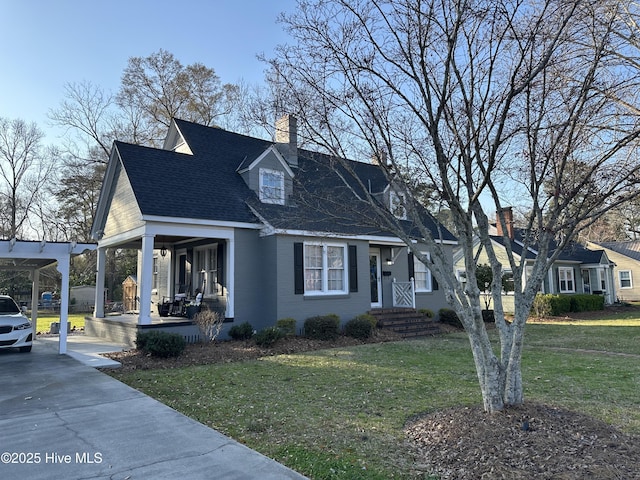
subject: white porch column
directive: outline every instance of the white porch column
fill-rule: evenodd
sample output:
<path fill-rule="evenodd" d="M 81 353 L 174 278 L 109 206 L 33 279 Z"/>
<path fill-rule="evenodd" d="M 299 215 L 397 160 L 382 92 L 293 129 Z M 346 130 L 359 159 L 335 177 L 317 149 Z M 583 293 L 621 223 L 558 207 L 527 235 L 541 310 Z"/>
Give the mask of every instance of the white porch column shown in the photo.
<path fill-rule="evenodd" d="M 31 306 L 31 320 L 33 325 L 34 335 L 34 340 L 36 339 L 37 327 L 38 310 L 39 292 L 39 269 L 36 269 L 31 272 L 32 278 L 32 287 Z"/>
<path fill-rule="evenodd" d="M 226 260 L 227 266 L 226 270 L 227 274 L 226 284 L 227 288 L 227 299 L 226 318 L 234 318 L 235 314 L 234 302 L 235 294 L 235 244 L 234 237 L 232 237 L 227 240 L 227 256 Z"/>
<path fill-rule="evenodd" d="M 96 286 L 95 293 L 95 303 L 93 316 L 97 318 L 105 318 L 104 309 L 104 298 L 105 278 L 106 256 L 106 249 L 100 246 L 97 250 Z"/>
<path fill-rule="evenodd" d="M 60 320 L 59 343 L 59 354 L 67 354 L 67 340 L 68 318 L 69 294 L 69 275 L 70 265 L 69 256 L 64 259 L 58 259 L 57 269 L 62 275 L 62 280 L 60 296 Z"/>
<path fill-rule="evenodd" d="M 138 289 L 140 299 L 138 324 L 151 324 L 151 297 L 153 270 L 153 261 L 154 235 L 148 234 L 142 235 L 142 257 L 141 272 Z"/>

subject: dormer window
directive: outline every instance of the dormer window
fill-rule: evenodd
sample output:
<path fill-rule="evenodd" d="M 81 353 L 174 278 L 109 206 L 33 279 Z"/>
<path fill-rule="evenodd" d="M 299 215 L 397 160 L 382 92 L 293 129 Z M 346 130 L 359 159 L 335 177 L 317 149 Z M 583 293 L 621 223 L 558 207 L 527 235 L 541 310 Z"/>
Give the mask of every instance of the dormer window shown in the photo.
<path fill-rule="evenodd" d="M 407 217 L 406 212 L 406 208 L 404 204 L 405 200 L 404 195 L 403 195 L 392 190 L 389 197 L 389 205 L 391 213 L 398 219 L 406 220 Z"/>
<path fill-rule="evenodd" d="M 259 194 L 260 200 L 264 203 L 270 203 L 284 205 L 285 201 L 284 172 L 265 168 L 260 168 L 259 173 Z"/>

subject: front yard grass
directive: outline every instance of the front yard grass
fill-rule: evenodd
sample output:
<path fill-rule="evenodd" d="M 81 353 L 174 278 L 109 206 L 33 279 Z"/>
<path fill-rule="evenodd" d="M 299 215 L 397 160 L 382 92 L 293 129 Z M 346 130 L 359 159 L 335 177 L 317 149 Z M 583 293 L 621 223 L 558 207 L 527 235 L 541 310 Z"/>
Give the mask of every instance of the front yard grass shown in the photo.
<path fill-rule="evenodd" d="M 56 322 L 60 322 L 60 313 L 50 313 L 38 312 L 37 323 L 37 328 L 38 332 L 48 332 L 50 328 L 51 323 Z M 85 317 L 88 313 L 74 313 L 68 315 L 68 321 L 72 328 L 79 330 L 85 327 Z M 29 315 L 30 319 L 31 315 Z"/>
<path fill-rule="evenodd" d="M 412 457 L 405 443 L 403 427 L 413 416 L 454 406 L 482 404 L 466 333 L 454 333 L 418 340 L 369 345 L 263 358 L 259 360 L 167 370 L 138 371 L 114 376 L 183 413 L 314 479 L 351 479 L 414 478 L 418 473 L 412 469 Z M 600 418 L 629 433 L 640 435 L 640 329 L 636 327 L 616 327 L 561 325 L 528 325 L 522 365 L 526 399 L 568 408 Z"/>

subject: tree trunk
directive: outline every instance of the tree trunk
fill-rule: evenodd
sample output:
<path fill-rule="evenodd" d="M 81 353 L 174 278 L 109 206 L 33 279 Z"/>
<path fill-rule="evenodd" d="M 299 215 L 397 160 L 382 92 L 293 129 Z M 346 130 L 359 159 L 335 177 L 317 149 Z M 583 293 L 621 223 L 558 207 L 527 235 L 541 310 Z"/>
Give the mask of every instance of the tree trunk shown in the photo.
<path fill-rule="evenodd" d="M 505 377 L 505 372 L 500 361 L 496 356 L 494 352 L 482 318 L 480 310 L 478 310 L 478 315 L 473 317 L 469 327 L 465 326 L 469 337 L 478 379 L 480 384 L 484 407 L 485 411 L 492 413 L 503 410 L 505 405 L 504 399 Z"/>

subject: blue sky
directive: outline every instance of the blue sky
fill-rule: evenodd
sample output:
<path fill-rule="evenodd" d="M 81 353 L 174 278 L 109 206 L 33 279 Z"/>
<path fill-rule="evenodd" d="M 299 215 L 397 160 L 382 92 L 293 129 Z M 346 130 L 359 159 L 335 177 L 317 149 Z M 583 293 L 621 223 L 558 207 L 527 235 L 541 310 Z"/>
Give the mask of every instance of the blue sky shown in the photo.
<path fill-rule="evenodd" d="M 65 83 L 89 81 L 113 93 L 118 89 L 121 75 L 130 57 L 150 55 L 162 48 L 170 52 L 185 65 L 198 62 L 214 69 L 224 83 L 235 83 L 242 79 L 249 83 L 261 83 L 265 66 L 255 58 L 258 53 L 270 54 L 276 45 L 287 41 L 287 36 L 276 20 L 281 11 L 291 12 L 296 7 L 294 0 L 0 0 L 0 116 L 11 119 L 18 118 L 35 123 L 48 134 L 45 143 L 55 143 L 57 132 L 48 126 L 47 112 L 63 100 Z"/>

